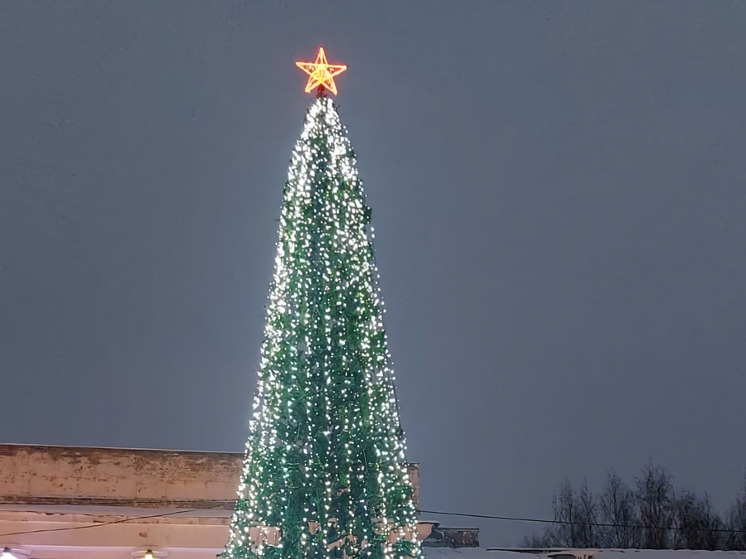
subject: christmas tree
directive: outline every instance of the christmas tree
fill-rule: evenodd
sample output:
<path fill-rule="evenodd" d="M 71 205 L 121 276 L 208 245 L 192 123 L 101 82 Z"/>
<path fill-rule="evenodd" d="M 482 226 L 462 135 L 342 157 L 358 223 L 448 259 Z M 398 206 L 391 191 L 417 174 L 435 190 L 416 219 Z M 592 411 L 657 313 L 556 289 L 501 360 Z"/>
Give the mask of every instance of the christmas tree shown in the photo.
<path fill-rule="evenodd" d="M 377 282 L 370 211 L 357 173 L 355 156 L 333 101 L 324 95 L 327 90 L 336 93 L 333 77 L 347 67 L 328 65 L 322 48 L 315 63 L 297 63 L 310 76 L 306 91 L 317 91 L 317 99 L 308 111 L 302 133 L 294 149 L 284 193 L 274 278 L 271 288 L 257 393 L 236 509 L 231 522 L 230 540 L 222 557 L 286 559 L 361 557 L 401 559 L 421 556 L 416 534 L 416 513 L 406 467 L 405 450 L 382 316 L 383 306 Z"/>

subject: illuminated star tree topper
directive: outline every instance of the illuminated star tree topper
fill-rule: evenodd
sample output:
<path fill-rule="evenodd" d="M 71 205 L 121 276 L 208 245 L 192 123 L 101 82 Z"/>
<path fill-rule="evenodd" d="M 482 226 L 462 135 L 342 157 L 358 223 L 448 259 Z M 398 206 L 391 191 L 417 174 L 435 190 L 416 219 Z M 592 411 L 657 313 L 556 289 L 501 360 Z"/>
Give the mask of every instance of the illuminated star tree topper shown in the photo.
<path fill-rule="evenodd" d="M 296 61 L 296 65 L 309 75 L 309 78 L 305 90 L 308 93 L 317 88 L 318 95 L 322 94 L 326 88 L 336 95 L 337 91 L 336 85 L 333 78 L 348 69 L 346 65 L 332 65 L 327 63 L 327 59 L 323 47 L 319 47 L 319 51 L 315 63 Z"/>

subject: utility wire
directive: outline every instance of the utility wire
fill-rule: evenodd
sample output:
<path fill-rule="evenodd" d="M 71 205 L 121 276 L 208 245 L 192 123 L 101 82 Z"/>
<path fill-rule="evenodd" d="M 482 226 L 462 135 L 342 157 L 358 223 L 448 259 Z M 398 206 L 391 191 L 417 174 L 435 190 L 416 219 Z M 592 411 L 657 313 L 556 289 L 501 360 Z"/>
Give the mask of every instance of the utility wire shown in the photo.
<path fill-rule="evenodd" d="M 422 513 L 440 515 L 455 516 L 488 519 L 513 521 L 543 523 L 553 524 L 558 523 L 566 523 L 563 521 L 559 521 L 546 519 L 542 519 L 519 517 L 515 517 L 492 515 L 446 512 L 417 509 L 417 512 Z"/>
<path fill-rule="evenodd" d="M 20 531 L 0 534 L 1 537 L 32 534 L 41 533 L 78 530 L 94 528 L 113 525 L 141 520 L 165 517 L 188 513 L 203 509 L 190 509 L 144 516 L 134 517 L 130 517 L 108 522 L 98 523 L 80 526 L 43 529 L 24 531 Z M 208 507 L 211 509 L 218 508 L 216 507 Z"/>
<path fill-rule="evenodd" d="M 166 501 L 117 499 L 117 503 L 134 505 L 138 503 L 142 505 L 186 503 L 202 502 L 209 503 L 218 503 L 213 506 L 204 508 L 193 508 L 189 509 L 136 517 L 130 517 L 109 522 L 98 523 L 81 526 L 43 529 L 0 534 L 1 537 L 39 533 L 76 530 L 93 528 L 155 518 L 165 517 L 196 512 L 200 510 L 214 510 L 229 504 L 236 504 L 236 499 L 217 500 L 213 499 L 191 500 L 172 500 Z M 565 525 L 582 525 L 586 523 L 562 520 L 469 513 L 436 511 L 432 510 L 417 509 L 417 513 L 496 520 Z M 591 522 L 591 526 L 602 527 L 636 529 L 676 530 L 676 526 L 662 527 L 651 527 L 640 525 Z M 702 531 L 737 534 L 746 533 L 746 530 L 742 530 L 723 528 L 698 528 Z M 6 503 L 1 504 L 16 505 L 21 503 Z"/>
<path fill-rule="evenodd" d="M 216 506 L 206 507 L 210 510 L 216 509 L 222 506 L 235 505 L 237 499 L 192 499 L 188 500 L 134 499 L 111 499 L 101 503 L 95 503 L 100 506 L 157 505 L 189 504 L 193 507 L 195 503 L 216 503 Z M 574 521 L 527 517 L 521 517 L 455 512 L 451 512 L 417 509 L 417 513 L 496 520 L 565 525 L 580 525 L 586 523 Z M 676 527 L 648 527 L 643 525 L 591 522 L 592 526 L 637 529 L 676 529 Z M 711 531 L 738 533 L 746 533 L 746 530 L 704 528 Z M 190 509 L 191 510 L 168 514 L 175 514 L 205 510 L 204 506 Z M 45 496 L 36 497 L 41 500 L 50 499 L 59 500 L 59 497 Z M 6 502 L 2 504 L 23 504 L 19 503 Z M 153 515 L 157 517 L 162 515 Z"/>
<path fill-rule="evenodd" d="M 466 517 L 488 519 L 514 521 L 539 523 L 569 525 L 589 525 L 599 527 L 664 530 L 675 530 L 679 528 L 675 526 L 662 527 L 656 526 L 633 525 L 611 523 L 593 522 L 588 523 L 574 521 L 545 519 L 491 515 L 434 511 L 417 509 L 417 512 L 429 514 Z M 703 531 L 733 533 L 746 533 L 746 530 L 740 530 L 725 528 L 711 528 L 703 527 L 697 529 Z"/>

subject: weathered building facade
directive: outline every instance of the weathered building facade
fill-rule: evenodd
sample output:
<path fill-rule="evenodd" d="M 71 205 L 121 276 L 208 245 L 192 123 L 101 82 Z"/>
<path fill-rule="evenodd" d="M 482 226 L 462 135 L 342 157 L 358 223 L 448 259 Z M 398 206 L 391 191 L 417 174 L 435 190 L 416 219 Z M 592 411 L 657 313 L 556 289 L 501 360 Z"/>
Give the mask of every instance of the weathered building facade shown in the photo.
<path fill-rule="evenodd" d="M 144 557 L 149 549 L 155 557 L 174 559 L 214 558 L 225 545 L 243 458 L 242 454 L 230 453 L 108 448 L 93 448 L 0 444 L 0 549 L 7 547 L 19 559 L 25 556 L 34 559 L 97 559 Z M 409 475 L 415 490 L 415 504 L 419 503 L 419 470 L 417 464 L 410 464 Z M 420 538 L 425 539 L 432 530 L 433 523 L 422 522 L 418 527 Z"/>

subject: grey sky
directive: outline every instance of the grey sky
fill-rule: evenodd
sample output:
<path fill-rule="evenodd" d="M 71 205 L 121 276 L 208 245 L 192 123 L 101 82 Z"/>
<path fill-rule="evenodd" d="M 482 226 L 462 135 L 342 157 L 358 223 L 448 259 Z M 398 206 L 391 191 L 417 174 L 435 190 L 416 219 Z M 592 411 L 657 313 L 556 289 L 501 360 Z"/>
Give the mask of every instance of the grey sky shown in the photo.
<path fill-rule="evenodd" d="M 738 1 L 472 2 L 223 2 L 162 1 L 154 2 L 3 2 L 0 6 L 0 368 L 3 399 L 0 441 L 241 451 L 246 435 L 275 247 L 276 223 L 290 153 L 312 98 L 301 91 L 306 79 L 293 60 L 313 58 L 319 44 L 350 69 L 338 79 L 340 113 L 358 154 L 377 232 L 377 253 L 410 459 L 422 462 L 423 506 L 442 510 L 525 516 L 551 516 L 551 494 L 565 477 L 599 483 L 608 467 L 630 479 L 649 457 L 671 468 L 678 483 L 708 490 L 721 510 L 743 486 L 746 367 L 746 199 L 746 3 Z M 533 526 L 484 521 L 483 544 L 515 545 Z M 445 524 L 476 524 L 446 517 Z"/>

